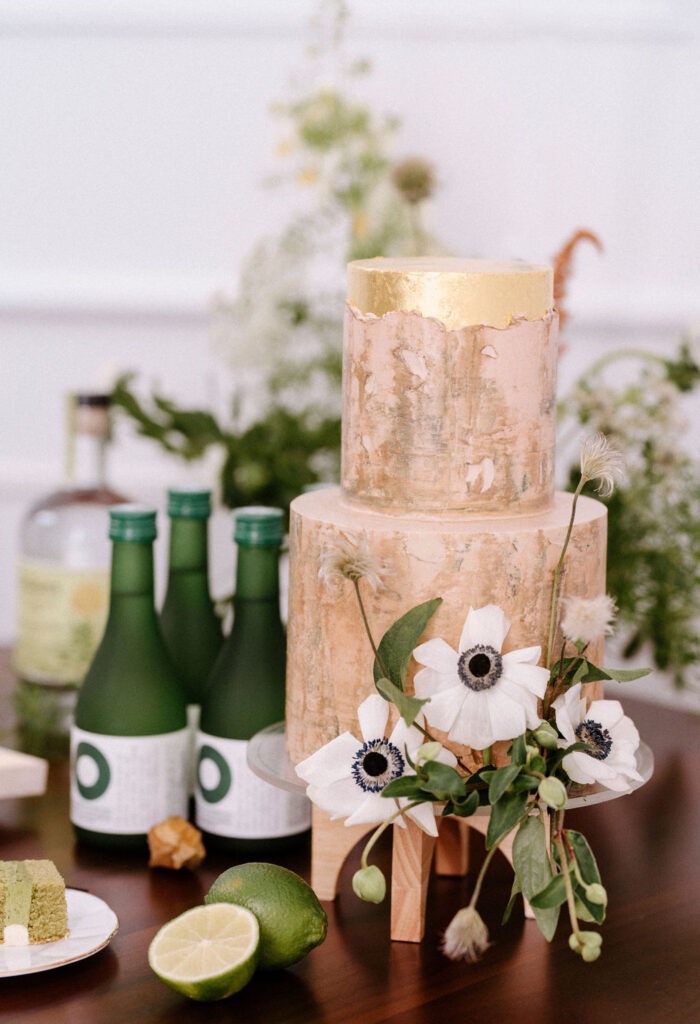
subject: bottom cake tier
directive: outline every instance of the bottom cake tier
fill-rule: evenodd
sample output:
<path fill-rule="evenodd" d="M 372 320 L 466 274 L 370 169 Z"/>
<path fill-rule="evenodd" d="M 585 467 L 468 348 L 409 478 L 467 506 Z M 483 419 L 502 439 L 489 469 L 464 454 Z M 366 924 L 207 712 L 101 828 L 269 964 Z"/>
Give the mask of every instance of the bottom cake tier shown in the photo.
<path fill-rule="evenodd" d="M 371 553 L 389 563 L 393 571 L 385 590 L 374 595 L 366 583 L 360 583 L 370 625 L 377 642 L 394 621 L 415 605 L 435 597 L 443 598 L 422 639 L 440 637 L 456 648 L 469 607 L 498 604 L 512 622 L 503 651 L 541 644 L 544 662 L 549 625 L 554 570 L 561 553 L 571 512 L 572 494 L 557 493 L 551 510 L 531 516 L 476 518 L 400 517 L 369 511 L 345 501 L 340 487 L 300 495 L 291 506 L 286 733 L 289 756 L 296 764 L 343 731 L 357 731 L 357 705 L 373 690 L 373 654 L 362 623 L 352 583 L 343 581 L 336 594 L 330 593 L 318 577 L 323 554 L 341 534 L 366 538 Z M 560 596 L 595 597 L 605 592 L 606 508 L 601 502 L 585 497 L 579 499 L 576 518 L 560 581 Z M 587 653 L 600 665 L 602 641 Z M 406 689 L 411 693 L 413 675 L 418 666 L 411 662 Z"/>

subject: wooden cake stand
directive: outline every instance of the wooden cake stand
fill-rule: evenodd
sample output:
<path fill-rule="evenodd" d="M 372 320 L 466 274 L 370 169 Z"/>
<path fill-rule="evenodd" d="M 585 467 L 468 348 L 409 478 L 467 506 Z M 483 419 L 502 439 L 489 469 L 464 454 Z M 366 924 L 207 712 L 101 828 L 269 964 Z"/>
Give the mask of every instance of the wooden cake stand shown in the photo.
<path fill-rule="evenodd" d="M 470 828 L 485 835 L 489 819 L 489 808 L 482 808 L 470 818 L 436 818 L 439 830 L 438 838 L 429 836 L 409 820 L 404 827 L 393 827 L 391 894 L 391 939 L 395 941 L 420 942 L 424 936 L 427 889 L 434 858 L 436 874 L 446 876 L 465 876 L 468 870 Z M 311 867 L 311 885 L 320 900 L 334 900 L 338 892 L 341 870 L 350 852 L 361 839 L 376 828 L 376 824 L 346 827 L 342 819 L 333 820 L 314 805 L 312 812 Z M 248 745 L 248 764 L 252 771 L 267 782 L 298 795 L 304 795 L 306 785 L 296 776 L 293 764 L 287 756 L 284 734 L 284 721 L 266 728 L 254 736 Z M 627 795 L 590 786 L 586 793 L 568 800 L 567 809 L 587 806 Z M 643 781 L 631 787 L 635 790 L 648 781 L 654 769 L 653 753 L 643 742 L 637 753 L 637 767 Z M 512 866 L 512 846 L 515 835 L 514 830 L 500 845 L 499 849 Z M 525 900 L 525 917 L 535 916 Z"/>

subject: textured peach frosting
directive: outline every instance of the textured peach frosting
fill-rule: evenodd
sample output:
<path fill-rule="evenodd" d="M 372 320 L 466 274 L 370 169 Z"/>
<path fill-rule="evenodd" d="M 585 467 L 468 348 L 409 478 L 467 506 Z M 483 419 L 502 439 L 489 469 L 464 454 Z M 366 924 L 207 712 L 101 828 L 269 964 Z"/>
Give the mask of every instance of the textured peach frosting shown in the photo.
<path fill-rule="evenodd" d="M 394 566 L 389 590 L 374 597 L 366 587 L 368 615 L 377 638 L 406 610 L 432 597 L 444 598 L 423 639 L 439 636 L 456 648 L 468 607 L 494 603 L 500 605 L 513 623 L 504 650 L 539 644 L 546 648 L 553 572 L 560 555 L 571 510 L 571 496 L 553 492 L 557 316 L 552 307 L 552 270 L 518 263 L 442 260 L 371 260 L 350 264 L 344 338 L 342 487 L 300 496 L 291 511 L 286 744 L 295 763 L 346 729 L 355 731 L 357 706 L 373 690 L 371 653 L 350 583 L 331 596 L 317 577 L 321 555 L 340 531 L 366 537 L 371 551 Z M 562 578 L 562 593 L 593 597 L 605 592 L 606 509 L 593 499 L 581 499 Z"/>

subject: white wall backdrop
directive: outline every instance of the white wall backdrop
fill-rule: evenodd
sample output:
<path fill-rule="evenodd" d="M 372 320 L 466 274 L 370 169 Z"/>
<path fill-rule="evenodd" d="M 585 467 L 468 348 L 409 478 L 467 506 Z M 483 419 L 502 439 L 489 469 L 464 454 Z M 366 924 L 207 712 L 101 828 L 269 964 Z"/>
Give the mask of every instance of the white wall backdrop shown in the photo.
<path fill-rule="evenodd" d="M 309 0 L 226 0 L 123 2 L 0 0 L 0 374 L 0 643 L 13 636 L 13 570 L 18 523 L 25 506 L 61 476 L 63 393 L 99 381 L 113 367 L 132 368 L 182 401 L 224 401 L 228 376 L 210 350 L 207 307 L 216 288 L 234 288 L 237 268 L 255 241 L 282 226 L 289 217 L 289 197 L 263 190 L 262 179 L 273 170 L 278 129 L 267 110 L 303 63 L 308 20 L 317 7 Z M 585 3 L 428 0 L 350 0 L 349 49 L 372 59 L 375 71 L 357 85 L 379 110 L 398 114 L 403 123 L 395 155 L 423 154 L 434 162 L 441 186 L 431 211 L 431 228 L 458 253 L 547 261 L 575 227 L 592 227 L 604 241 L 605 254 L 581 249 L 571 292 L 570 347 L 561 372 L 566 380 L 613 341 L 667 347 L 700 312 L 698 247 L 700 158 L 700 15 L 693 1 L 627 0 Z M 154 501 L 181 469 L 122 431 L 114 457 L 115 483 L 141 498 Z M 226 589 L 230 565 L 221 564 L 219 588 Z"/>

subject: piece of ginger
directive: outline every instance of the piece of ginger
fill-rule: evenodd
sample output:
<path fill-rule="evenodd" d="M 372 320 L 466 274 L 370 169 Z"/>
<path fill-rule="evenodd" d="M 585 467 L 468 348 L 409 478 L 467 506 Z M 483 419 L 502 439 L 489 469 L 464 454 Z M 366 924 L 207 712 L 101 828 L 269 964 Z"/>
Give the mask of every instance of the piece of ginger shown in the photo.
<path fill-rule="evenodd" d="M 150 853 L 149 866 L 176 869 L 186 868 L 195 869 L 207 855 L 201 839 L 201 832 L 188 822 L 179 816 L 173 816 L 151 827 L 148 834 L 148 841 Z"/>

